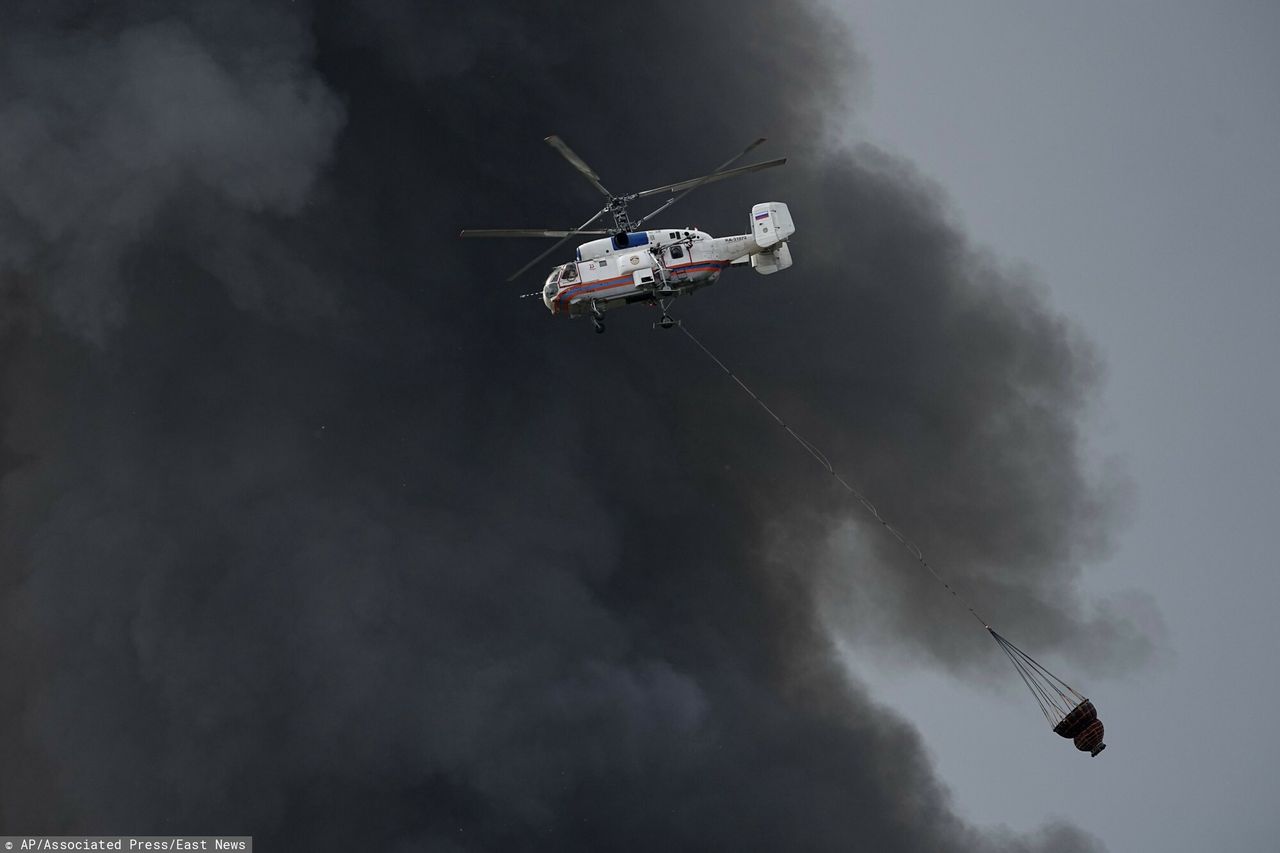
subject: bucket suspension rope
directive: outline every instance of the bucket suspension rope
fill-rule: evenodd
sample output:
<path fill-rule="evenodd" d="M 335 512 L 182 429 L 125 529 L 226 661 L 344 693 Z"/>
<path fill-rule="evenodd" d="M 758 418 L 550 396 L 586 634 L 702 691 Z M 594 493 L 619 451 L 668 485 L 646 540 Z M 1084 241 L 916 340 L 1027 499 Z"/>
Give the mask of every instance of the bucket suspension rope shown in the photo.
<path fill-rule="evenodd" d="M 992 637 L 1009 659 L 1055 731 L 1066 737 L 1075 737 L 1075 718 L 1091 715 L 1088 720 L 1097 721 L 1092 703 L 992 628 L 977 612 L 932 566 L 918 547 L 884 518 L 872 502 L 841 475 L 822 451 L 792 428 L 719 358 L 691 333 L 687 325 L 681 324 L 678 328 L 692 342 L 846 490 L 858 501 L 875 520 L 906 549 L 908 553 L 972 615 Z M 1077 747 L 1086 751 L 1094 747 L 1092 739 L 1084 747 L 1077 738 Z M 1101 723 L 1097 722 L 1098 733 L 1097 742 L 1101 742 Z M 1095 755 L 1104 747 L 1096 747 Z"/>
<path fill-rule="evenodd" d="M 1074 709 L 1087 699 L 996 631 L 988 629 L 997 643 L 1011 661 L 1020 676 L 1037 701 L 1051 726 L 1055 726 Z"/>

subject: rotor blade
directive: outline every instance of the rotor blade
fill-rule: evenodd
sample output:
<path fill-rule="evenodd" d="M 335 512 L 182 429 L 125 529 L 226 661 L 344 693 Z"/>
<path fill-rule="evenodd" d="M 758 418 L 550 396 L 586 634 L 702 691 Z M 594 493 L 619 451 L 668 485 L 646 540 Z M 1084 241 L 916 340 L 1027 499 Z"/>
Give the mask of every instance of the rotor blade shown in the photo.
<path fill-rule="evenodd" d="M 675 192 L 706 183 L 710 183 L 732 177 L 782 165 L 787 162 L 787 158 L 780 158 L 774 160 L 753 164 L 676 183 L 649 189 L 636 194 L 637 199 L 664 192 Z"/>
<path fill-rule="evenodd" d="M 530 261 L 510 276 L 507 280 L 509 282 L 513 281 L 569 240 L 574 234 L 583 233 L 586 228 L 602 215 L 610 210 L 607 206 L 596 213 L 579 227 L 560 239 L 555 243 Z"/>
<path fill-rule="evenodd" d="M 572 165 L 588 179 L 596 188 L 602 194 L 607 198 L 611 198 L 612 194 L 601 184 L 599 177 L 592 168 L 585 163 L 559 136 L 553 134 L 544 140 L 555 149 Z"/>
<path fill-rule="evenodd" d="M 679 194 L 674 196 L 659 207 L 637 221 L 634 225 L 638 226 L 672 205 L 703 185 L 715 176 L 721 173 L 744 156 L 766 141 L 766 138 L 762 137 L 755 140 L 740 152 L 719 165 L 714 171 L 689 187 Z"/>
<path fill-rule="evenodd" d="M 560 238 L 571 236 L 577 234 L 600 235 L 606 235 L 612 232 L 601 230 L 552 229 L 463 229 L 458 235 L 463 238 L 508 238 L 531 237 Z"/>

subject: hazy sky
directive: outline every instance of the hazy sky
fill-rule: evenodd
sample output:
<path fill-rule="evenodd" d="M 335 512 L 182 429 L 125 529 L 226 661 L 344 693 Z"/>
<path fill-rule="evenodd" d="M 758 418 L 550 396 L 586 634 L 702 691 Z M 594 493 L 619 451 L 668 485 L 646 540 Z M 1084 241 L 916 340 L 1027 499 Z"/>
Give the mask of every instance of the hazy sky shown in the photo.
<path fill-rule="evenodd" d="M 967 233 L 1005 258 L 1029 263 L 1059 309 L 1081 325 L 1107 361 L 1107 378 L 1087 433 L 1095 462 L 1125 470 L 1136 488 L 1133 514 L 1110 557 L 1088 567 L 1085 588 L 1098 593 L 1133 587 L 1153 593 L 1169 633 L 1170 654 L 1163 664 L 1123 679 L 1090 678 L 1085 685 L 1106 721 L 1109 749 L 1093 761 L 1071 761 L 1035 734 L 1042 722 L 1033 707 L 891 662 L 851 658 L 852 666 L 916 722 L 964 813 L 981 822 L 1026 827 L 1053 813 L 1068 816 L 1118 850 L 1253 851 L 1273 848 L 1280 824 L 1275 807 L 1280 741 L 1272 734 L 1280 584 L 1273 538 L 1280 513 L 1280 384 L 1274 375 L 1280 359 L 1280 161 L 1280 9 L 1269 3 L 909 3 L 851 0 L 839 4 L 869 71 L 849 134 L 903 154 L 943 187 Z M 982 719 L 986 737 L 958 737 L 947 718 Z"/>

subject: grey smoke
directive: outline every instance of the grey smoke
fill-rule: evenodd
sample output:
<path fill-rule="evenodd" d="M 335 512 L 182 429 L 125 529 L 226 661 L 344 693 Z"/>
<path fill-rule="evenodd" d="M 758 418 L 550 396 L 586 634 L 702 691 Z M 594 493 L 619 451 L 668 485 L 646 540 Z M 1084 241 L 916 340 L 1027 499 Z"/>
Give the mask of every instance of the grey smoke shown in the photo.
<path fill-rule="evenodd" d="M 1139 664 L 1147 641 L 1128 632 L 1123 604 L 1091 613 L 1073 589 L 1078 564 L 1106 548 L 1113 495 L 1083 469 L 1077 428 L 1099 369 L 1086 344 L 1025 280 L 967 245 L 928 185 L 876 151 L 829 151 L 818 141 L 856 63 L 830 20 L 787 4 L 758 6 L 726 39 L 719 5 L 660 4 L 645 15 L 665 25 L 663 62 L 617 61 L 615 38 L 635 15 L 588 6 L 548 13 L 517 4 L 444 15 L 420 6 L 139 6 L 108 15 L 85 9 L 23 12 L 13 44 L 46 48 L 6 54 L 7 80 L 24 74 L 30 128 L 66 121 L 69 168 L 87 170 L 104 149 L 125 151 L 90 191 L 28 169 L 4 167 L 5 281 L 31 317 L 6 328 L 3 512 L 4 665 L 20 688 L 3 696 L 2 824 L 13 831 L 249 831 L 271 846 L 338 850 L 357 841 L 400 849 L 820 849 L 1049 851 L 1098 849 L 1085 828 L 1060 823 L 1028 836 L 971 827 L 955 815 L 914 731 L 848 680 L 834 656 L 834 633 L 902 648 L 965 674 L 995 651 L 831 489 L 795 449 L 682 340 L 650 331 L 643 308 L 621 313 L 603 339 L 517 299 L 501 282 L 536 246 L 457 244 L 457 226 L 579 222 L 593 192 L 538 140 L 557 130 L 618 190 L 696 175 L 762 131 L 794 159 L 784 172 L 706 191 L 674 215 L 719 232 L 742 229 L 752 200 L 783 198 L 797 214 L 796 267 L 773 282 L 739 274 L 679 308 L 692 325 L 844 467 L 1006 624 L 1083 667 L 1095 666 L 1080 637 L 1106 638 L 1110 662 Z M 847 576 L 889 601 L 879 628 L 835 609 L 828 599 Z M 127 124 L 64 81 L 106 78 L 101 99 L 146 119 Z M 4 163 L 53 157 L 37 145 L 5 139 Z M 843 559 L 841 531 L 854 530 L 857 559 Z M 217 120 L 183 96 L 200 91 Z M 136 77 L 164 67 L 169 84 Z"/>
<path fill-rule="evenodd" d="M 0 264 L 42 273 L 42 292 L 55 314 L 73 329 L 98 341 L 122 321 L 128 296 L 119 268 L 130 248 L 147 239 L 178 198 L 206 192 L 227 205 L 243 211 L 295 215 L 305 203 L 342 122 L 342 107 L 308 64 L 306 31 L 299 21 L 255 10 L 255 4 L 221 4 L 222 13 L 260 25 L 253 33 L 199 33 L 198 3 L 184 14 L 180 4 L 155 20 L 144 14 L 111 27 L 35 28 L 7 35 L 0 74 L 0 180 L 4 187 Z"/>

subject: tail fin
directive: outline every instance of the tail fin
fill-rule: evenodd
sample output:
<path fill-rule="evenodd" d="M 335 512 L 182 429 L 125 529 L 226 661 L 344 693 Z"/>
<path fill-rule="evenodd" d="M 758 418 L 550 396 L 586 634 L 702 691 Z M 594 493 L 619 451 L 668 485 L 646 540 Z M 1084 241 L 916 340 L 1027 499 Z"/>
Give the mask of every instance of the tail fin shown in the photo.
<path fill-rule="evenodd" d="M 779 202 L 763 202 L 752 207 L 752 233 L 756 243 L 761 249 L 766 249 L 786 240 L 796 231 L 787 204 Z"/>
<path fill-rule="evenodd" d="M 752 210 L 752 232 L 754 240 L 761 250 L 751 255 L 751 265 L 757 273 L 765 275 L 771 274 L 790 267 L 792 263 L 790 251 L 785 241 L 796 232 L 787 204 L 779 202 L 766 202 L 755 205 Z"/>

